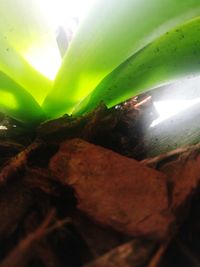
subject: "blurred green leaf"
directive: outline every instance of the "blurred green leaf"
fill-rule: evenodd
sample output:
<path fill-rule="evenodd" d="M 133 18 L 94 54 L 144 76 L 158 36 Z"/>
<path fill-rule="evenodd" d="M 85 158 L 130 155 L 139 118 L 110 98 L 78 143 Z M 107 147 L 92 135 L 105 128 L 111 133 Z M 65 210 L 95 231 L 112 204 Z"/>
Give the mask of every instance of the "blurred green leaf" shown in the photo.
<path fill-rule="evenodd" d="M 0 110 L 4 112 L 10 116 L 20 121 L 30 125 L 37 124 L 44 120 L 45 120 L 45 115 L 43 111 L 36 101 L 34 99 L 28 92 L 15 82 L 8 76 L 2 72 L 0 72 Z"/>
<path fill-rule="evenodd" d="M 32 57 L 37 56 L 39 60 L 43 61 L 48 57 L 48 62 L 43 66 L 43 70 L 45 73 L 45 66 L 48 67 L 54 64 L 52 58 L 55 53 L 59 59 L 60 58 L 59 51 L 57 46 L 55 34 L 42 13 L 39 7 L 38 0 L 31 1 L 23 0 L 1 0 L 0 3 L 0 69 L 7 73 L 13 79 L 19 84 L 26 88 L 28 92 L 32 94 L 37 101 L 41 104 L 45 96 L 52 86 L 52 82 L 33 67 Z M 52 55 L 48 55 L 50 51 Z"/>
<path fill-rule="evenodd" d="M 83 113 L 92 109 L 102 101 L 109 107 L 110 107 L 138 94 L 142 93 L 153 88 L 166 84 L 190 75 L 200 74 L 200 17 L 199 17 L 188 22 L 165 34 L 135 54 L 117 68 L 104 79 L 91 94 L 87 99 L 86 98 L 77 109 L 75 113 L 78 114 Z"/>
<path fill-rule="evenodd" d="M 19 84 L 23 87 L 36 99 L 40 105 L 44 99 L 45 96 L 49 90 L 52 85 L 51 81 L 49 80 L 45 77 L 39 72 L 35 69 L 10 45 L 0 36 L 0 70 L 7 74 L 8 75 Z"/>
<path fill-rule="evenodd" d="M 55 117 L 60 115 L 66 112 L 71 113 L 74 107 L 96 87 L 100 81 L 130 56 L 134 54 L 146 45 L 168 30 L 200 14 L 200 1 L 196 0 L 183 0 L 179 1 L 171 0 L 125 0 L 121 1 L 111 0 L 98 0 L 96 4 L 80 27 L 64 59 L 63 63 L 55 81 L 54 87 L 46 99 L 43 106 L 50 116 Z"/>

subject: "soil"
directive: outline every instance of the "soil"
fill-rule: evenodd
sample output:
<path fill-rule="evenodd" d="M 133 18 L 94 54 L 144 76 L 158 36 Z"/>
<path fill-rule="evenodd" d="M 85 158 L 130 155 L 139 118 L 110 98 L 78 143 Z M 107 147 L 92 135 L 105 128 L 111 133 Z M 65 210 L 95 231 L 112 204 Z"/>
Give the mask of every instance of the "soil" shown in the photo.
<path fill-rule="evenodd" d="M 159 149 L 150 150 L 146 143 L 146 134 L 152 121 L 158 116 L 153 106 L 151 97 L 146 94 L 126 102 L 121 105 L 109 110 L 102 104 L 91 113 L 79 118 L 74 118 L 67 116 L 45 123 L 37 129 L 26 129 L 17 122 L 2 115 L 1 122 L 8 130 L 0 130 L 0 163 L 1 167 L 0 178 L 0 267 L 62 267 L 67 266 L 76 267 L 80 266 L 89 267 L 147 267 L 200 266 L 200 211 L 199 207 L 200 199 L 199 191 L 200 171 L 200 144 L 195 144 L 185 147 L 179 147 L 172 151 L 169 147 L 162 148 L 162 154 L 158 153 Z"/>

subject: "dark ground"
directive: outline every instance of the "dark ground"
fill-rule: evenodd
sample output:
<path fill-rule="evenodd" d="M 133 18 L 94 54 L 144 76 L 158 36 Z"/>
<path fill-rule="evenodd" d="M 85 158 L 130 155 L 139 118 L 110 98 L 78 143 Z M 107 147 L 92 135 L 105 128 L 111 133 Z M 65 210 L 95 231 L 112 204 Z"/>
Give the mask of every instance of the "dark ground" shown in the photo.
<path fill-rule="evenodd" d="M 143 95 L 108 111 L 102 104 L 93 113 L 77 119 L 66 116 L 57 120 L 45 123 L 36 131 L 32 129 L 26 129 L 17 122 L 1 115 L 1 125 L 7 126 L 7 130 L 0 130 L 0 162 L 1 166 L 0 181 L 0 267 L 21 267 L 25 266 L 36 267 L 60 267 L 64 266 L 107 267 L 147 267 L 200 266 L 200 199 L 198 184 L 188 194 L 190 202 L 184 200 L 184 205 L 181 206 L 181 212 L 176 214 L 179 221 L 177 230 L 163 240 L 156 240 L 156 238 L 140 237 L 135 238 L 105 227 L 95 222 L 77 208 L 77 199 L 72 189 L 56 180 L 49 171 L 48 164 L 54 154 L 58 151 L 60 143 L 71 138 L 77 137 L 109 149 L 131 158 L 141 160 L 167 152 L 186 144 L 193 144 L 198 142 L 199 132 L 198 126 L 199 114 L 198 107 L 193 108 L 193 118 L 186 112 L 154 129 L 148 128 L 152 121 L 158 116 L 153 106 L 152 101 L 147 95 Z M 185 150 L 171 155 L 165 154 L 161 157 L 154 159 L 153 167 L 162 170 L 170 163 L 176 164 L 182 160 Z M 199 153 L 199 149 L 194 148 L 195 153 Z M 184 169 L 186 160 L 182 163 Z M 190 135 L 186 134 L 190 128 Z M 182 156 L 177 159 L 177 154 Z M 190 187 L 186 183 L 184 187 Z"/>

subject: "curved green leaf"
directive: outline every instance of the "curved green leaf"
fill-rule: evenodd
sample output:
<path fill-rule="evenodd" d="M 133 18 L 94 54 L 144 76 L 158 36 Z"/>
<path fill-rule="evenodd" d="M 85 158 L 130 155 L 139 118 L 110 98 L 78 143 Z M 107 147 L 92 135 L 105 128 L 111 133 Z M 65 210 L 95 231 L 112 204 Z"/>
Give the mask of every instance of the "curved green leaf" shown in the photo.
<path fill-rule="evenodd" d="M 53 117 L 58 116 L 66 112 L 71 113 L 75 105 L 81 101 L 86 96 L 97 86 L 100 81 L 126 59 L 137 51 L 168 30 L 200 14 L 200 0 L 183 0 L 179 1 L 171 0 L 125 0 L 121 1 L 113 0 L 98 0 L 96 4 L 86 19 L 82 24 L 73 41 L 66 55 L 62 66 L 57 76 L 53 90 L 48 96 L 43 105 L 46 111 Z"/>
<path fill-rule="evenodd" d="M 51 87 L 52 86 L 52 82 L 46 78 L 29 64 L 11 45 L 9 45 L 7 41 L 2 38 L 2 36 L 0 36 L 0 70 L 7 74 L 9 76 L 15 81 L 27 90 L 35 99 L 41 105 L 44 99 L 44 98 Z"/>
<path fill-rule="evenodd" d="M 20 121 L 30 125 L 37 124 L 44 120 L 45 119 L 45 115 L 42 109 L 41 108 L 30 94 L 24 89 L 15 82 L 8 76 L 2 72 L 0 72 L 0 110 L 4 112 L 10 116 Z"/>
<path fill-rule="evenodd" d="M 147 90 L 172 82 L 188 75 L 195 75 L 200 73 L 200 17 L 199 17 L 167 33 L 131 57 L 116 69 L 103 80 L 91 94 L 90 96 L 86 98 L 78 108 L 75 113 L 78 114 L 91 110 L 102 100 L 108 107 L 110 107 Z"/>
<path fill-rule="evenodd" d="M 7 74 L 24 87 L 41 103 L 53 84 L 45 77 L 40 73 L 44 73 L 54 64 L 53 61 L 60 61 L 60 56 L 56 41 L 56 36 L 46 19 L 40 8 L 39 4 L 40 0 L 0 0 L 0 62 L 3 61 L 0 65 L 1 69 L 5 70 Z M 36 56 L 38 61 L 41 61 L 42 66 L 36 66 L 41 67 L 39 72 L 37 71 L 33 61 Z"/>

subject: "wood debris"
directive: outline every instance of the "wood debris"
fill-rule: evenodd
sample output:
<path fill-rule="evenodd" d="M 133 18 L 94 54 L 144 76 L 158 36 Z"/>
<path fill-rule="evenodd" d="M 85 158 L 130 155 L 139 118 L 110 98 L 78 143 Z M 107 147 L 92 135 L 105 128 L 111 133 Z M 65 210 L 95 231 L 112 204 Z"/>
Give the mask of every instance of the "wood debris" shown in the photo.
<path fill-rule="evenodd" d="M 146 154 L 144 144 L 143 134 L 149 126 L 149 122 L 145 121 L 143 115 L 145 109 L 151 119 L 155 118 L 155 114 L 152 110 L 151 99 L 144 95 L 139 99 L 134 99 L 116 108 L 108 111 L 103 104 L 91 113 L 77 119 L 67 116 L 53 121 L 47 122 L 38 129 L 37 139 L 34 141 L 35 132 L 24 142 L 23 128 L 17 126 L 18 131 L 16 138 L 12 139 L 10 135 L 14 136 L 12 125 L 9 126 L 9 139 L 4 138 L 0 145 L 1 152 L 0 163 L 2 167 L 0 174 L 0 266 L 9 267 L 62 267 L 66 266 L 77 267 L 115 267 L 148 267 L 195 266 L 199 265 L 200 205 L 199 189 L 200 169 L 200 145 L 184 147 L 140 162 L 122 155 L 144 160 Z M 45 229 L 40 232 L 41 227 L 48 217 L 53 208 L 56 212 Z M 31 144 L 24 151 L 24 144 Z M 21 152 L 11 159 L 17 152 Z M 15 142 L 23 140 L 20 144 Z"/>
<path fill-rule="evenodd" d="M 174 222 L 173 214 L 169 211 L 168 195 L 166 185 L 166 177 L 162 173 L 141 165 L 140 163 L 132 159 L 127 158 L 104 148 L 94 145 L 79 139 L 74 139 L 62 144 L 59 151 L 51 160 L 50 165 L 50 169 L 61 183 L 71 186 L 74 190 L 78 201 L 78 208 L 96 221 L 131 236 L 150 237 L 154 239 L 163 239 L 169 234 L 171 226 Z"/>

